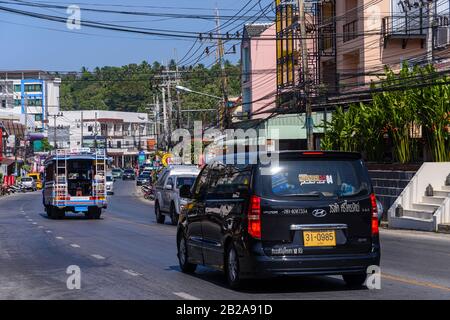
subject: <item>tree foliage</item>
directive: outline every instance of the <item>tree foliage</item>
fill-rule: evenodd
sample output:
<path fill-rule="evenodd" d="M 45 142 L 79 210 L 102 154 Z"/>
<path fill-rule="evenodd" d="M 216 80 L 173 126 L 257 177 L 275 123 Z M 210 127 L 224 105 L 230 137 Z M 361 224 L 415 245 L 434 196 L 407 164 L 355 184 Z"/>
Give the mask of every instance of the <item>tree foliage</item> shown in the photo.
<path fill-rule="evenodd" d="M 147 112 L 149 106 L 154 105 L 154 97 L 158 94 L 162 107 L 162 101 L 160 87 L 163 82 L 163 78 L 165 67 L 156 62 L 151 65 L 145 61 L 140 64 L 131 64 L 120 67 L 112 67 L 106 66 L 90 71 L 83 67 L 79 73 L 71 73 L 61 76 L 62 80 L 60 103 L 62 110 L 105 110 L 139 112 Z M 220 65 L 214 65 L 208 69 L 203 65 L 199 65 L 193 68 L 179 68 L 180 84 L 193 90 L 219 96 L 223 96 Z M 218 100 L 195 94 L 179 93 L 182 109 L 191 109 L 218 108 Z M 230 97 L 240 95 L 240 65 L 226 62 L 226 70 L 228 82 L 228 93 Z M 191 119 L 214 119 L 214 113 L 203 113 L 197 112 L 191 114 Z M 173 84 L 171 90 L 173 102 L 174 119 L 175 117 L 177 95 Z M 174 71 L 176 68 L 175 61 L 170 61 L 168 69 Z"/>
<path fill-rule="evenodd" d="M 401 163 L 407 163 L 417 160 L 420 156 L 421 149 L 425 146 L 431 153 L 432 159 L 437 162 L 450 161 L 450 77 L 440 74 L 431 66 L 422 67 L 416 66 L 411 69 L 406 63 L 398 73 L 386 67 L 385 78 L 377 85 L 373 85 L 371 89 L 379 89 L 372 97 L 372 102 L 350 105 L 346 112 L 341 108 L 336 111 L 331 122 L 327 124 L 327 130 L 322 144 L 322 148 L 335 150 L 364 152 L 368 160 L 378 161 L 383 159 L 383 153 L 388 150 L 388 145 L 392 145 L 392 152 L 395 160 Z M 420 127 L 422 133 L 422 137 L 415 136 L 414 131 Z"/>

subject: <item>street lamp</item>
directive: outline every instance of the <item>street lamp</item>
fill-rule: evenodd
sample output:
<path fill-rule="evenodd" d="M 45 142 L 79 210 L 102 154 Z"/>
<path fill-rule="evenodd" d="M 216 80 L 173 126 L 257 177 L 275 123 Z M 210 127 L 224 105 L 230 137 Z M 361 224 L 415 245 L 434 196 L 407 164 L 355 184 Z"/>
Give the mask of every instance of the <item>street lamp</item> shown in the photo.
<path fill-rule="evenodd" d="M 176 90 L 181 91 L 187 92 L 188 93 L 192 93 L 209 97 L 214 98 L 219 100 L 223 100 L 223 97 L 221 97 L 205 93 L 196 91 L 193 90 L 182 86 L 176 86 Z"/>

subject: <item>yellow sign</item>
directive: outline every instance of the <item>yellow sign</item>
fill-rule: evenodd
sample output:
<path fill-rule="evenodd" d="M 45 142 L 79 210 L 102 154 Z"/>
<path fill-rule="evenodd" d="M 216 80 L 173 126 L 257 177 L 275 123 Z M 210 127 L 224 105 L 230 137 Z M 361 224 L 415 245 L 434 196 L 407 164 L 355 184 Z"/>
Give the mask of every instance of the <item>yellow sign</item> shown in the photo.
<path fill-rule="evenodd" d="M 172 154 L 168 153 L 167 153 L 162 156 L 161 162 L 165 168 L 171 164 Z"/>

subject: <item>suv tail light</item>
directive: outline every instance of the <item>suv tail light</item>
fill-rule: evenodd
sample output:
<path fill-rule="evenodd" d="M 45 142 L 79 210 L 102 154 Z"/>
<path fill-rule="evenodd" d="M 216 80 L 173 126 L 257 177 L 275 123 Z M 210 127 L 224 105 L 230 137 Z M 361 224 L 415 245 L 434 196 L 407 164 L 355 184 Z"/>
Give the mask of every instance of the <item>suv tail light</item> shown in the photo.
<path fill-rule="evenodd" d="M 377 202 L 375 194 L 371 194 L 370 197 L 372 213 L 371 224 L 371 229 L 372 235 L 378 235 L 379 233 L 379 228 L 378 213 Z"/>
<path fill-rule="evenodd" d="M 248 232 L 253 238 L 257 239 L 261 239 L 261 201 L 260 197 L 253 195 L 252 195 L 250 199 L 250 202 L 248 212 Z"/>

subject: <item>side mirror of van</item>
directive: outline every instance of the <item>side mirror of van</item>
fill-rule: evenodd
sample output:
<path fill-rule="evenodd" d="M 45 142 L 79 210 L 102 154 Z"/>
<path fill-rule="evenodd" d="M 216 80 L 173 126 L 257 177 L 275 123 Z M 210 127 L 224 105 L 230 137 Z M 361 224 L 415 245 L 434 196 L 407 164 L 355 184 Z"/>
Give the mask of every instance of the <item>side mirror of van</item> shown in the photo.
<path fill-rule="evenodd" d="M 184 185 L 180 187 L 179 193 L 181 198 L 184 198 L 188 199 L 192 198 L 191 190 L 191 186 L 189 185 Z"/>

